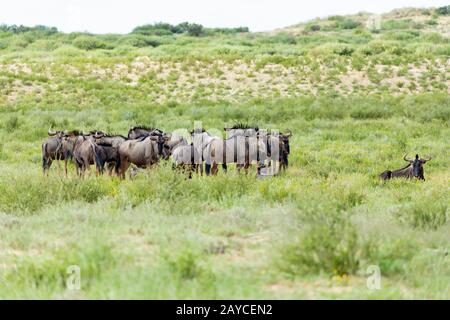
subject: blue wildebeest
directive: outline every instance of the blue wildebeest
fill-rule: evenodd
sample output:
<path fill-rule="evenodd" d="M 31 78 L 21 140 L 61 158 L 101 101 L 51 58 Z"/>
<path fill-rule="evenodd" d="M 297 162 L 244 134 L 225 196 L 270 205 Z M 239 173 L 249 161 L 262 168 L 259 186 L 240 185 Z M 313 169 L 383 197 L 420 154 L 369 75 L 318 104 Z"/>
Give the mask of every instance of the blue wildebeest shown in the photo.
<path fill-rule="evenodd" d="M 161 130 L 156 128 L 144 126 L 131 127 L 128 133 L 128 139 L 133 140 L 133 139 L 137 139 L 148 136 L 160 136 L 164 134 L 165 133 Z"/>
<path fill-rule="evenodd" d="M 140 168 L 145 168 L 150 167 L 158 162 L 160 158 L 167 159 L 170 155 L 168 151 L 164 146 L 166 141 L 163 135 L 153 136 L 148 135 L 137 139 L 130 139 L 121 143 L 118 149 L 120 165 L 119 174 L 122 179 L 125 179 L 125 174 L 130 165 L 133 164 Z"/>
<path fill-rule="evenodd" d="M 403 159 L 409 164 L 403 168 L 391 171 L 392 170 L 387 170 L 380 174 L 380 178 L 383 180 L 389 180 L 393 178 L 402 178 L 411 179 L 416 178 L 420 180 L 425 180 L 423 166 L 426 162 L 431 160 L 432 158 L 430 157 L 426 159 L 421 159 L 417 153 L 414 159 L 408 159 L 406 154 Z"/>
<path fill-rule="evenodd" d="M 194 133 L 194 146 L 196 153 L 201 154 L 206 167 L 206 174 L 217 174 L 218 168 L 218 164 L 226 164 L 233 163 L 237 164 L 238 172 L 243 167 L 247 172 L 247 170 L 251 163 L 260 161 L 260 159 L 266 157 L 266 145 L 256 136 L 252 137 L 240 136 L 239 135 L 228 139 L 223 139 L 219 137 L 212 137 L 208 132 Z"/>
<path fill-rule="evenodd" d="M 118 153 L 118 149 L 120 145 L 129 139 L 121 135 L 105 134 L 107 133 L 98 132 L 94 135 L 97 154 L 101 171 L 103 174 L 105 164 L 107 164 L 108 170 L 108 174 L 112 175 L 113 169 L 117 175 L 120 165 L 120 158 Z"/>
<path fill-rule="evenodd" d="M 65 133 L 64 131 L 54 131 L 48 130 L 49 137 L 42 145 L 42 166 L 44 175 L 50 168 L 53 160 L 66 160 L 66 155 L 62 151 L 61 145 L 63 137 Z"/>

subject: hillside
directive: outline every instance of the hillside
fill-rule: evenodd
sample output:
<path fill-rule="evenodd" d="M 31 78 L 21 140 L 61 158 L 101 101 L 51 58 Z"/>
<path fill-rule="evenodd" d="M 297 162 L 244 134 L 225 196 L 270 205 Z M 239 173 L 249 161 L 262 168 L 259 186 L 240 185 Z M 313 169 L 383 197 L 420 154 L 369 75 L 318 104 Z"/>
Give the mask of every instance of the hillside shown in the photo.
<path fill-rule="evenodd" d="M 61 34 L 47 27 L 24 32 L 0 32 L 0 61 L 1 105 L 11 105 L 24 101 L 32 102 L 36 99 L 45 103 L 56 89 L 59 95 L 74 93 L 95 102 L 98 97 L 91 97 L 89 88 L 119 87 L 131 93 L 141 94 L 145 92 L 147 101 L 153 103 L 172 101 L 194 101 L 201 98 L 212 101 L 246 101 L 253 98 L 295 97 L 309 95 L 389 94 L 394 95 L 431 92 L 450 92 L 449 68 L 450 64 L 449 15 L 439 15 L 430 10 L 403 9 L 381 16 L 381 30 L 374 30 L 366 24 L 369 14 L 344 17 L 332 17 L 269 33 L 250 33 L 214 34 L 195 37 L 184 34 L 157 35 L 137 33 L 122 35 Z"/>

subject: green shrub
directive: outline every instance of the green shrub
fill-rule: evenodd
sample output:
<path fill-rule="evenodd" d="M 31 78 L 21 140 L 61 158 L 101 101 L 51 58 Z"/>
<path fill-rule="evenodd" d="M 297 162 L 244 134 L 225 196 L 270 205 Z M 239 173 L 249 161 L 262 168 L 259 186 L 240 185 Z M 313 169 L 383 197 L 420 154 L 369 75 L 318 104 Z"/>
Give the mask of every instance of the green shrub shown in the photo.
<path fill-rule="evenodd" d="M 306 26 L 306 30 L 314 32 L 320 31 L 321 30 L 321 26 L 317 24 L 311 24 Z"/>
<path fill-rule="evenodd" d="M 426 229 L 436 229 L 446 224 L 449 219 L 448 205 L 446 202 L 439 199 L 431 199 L 422 197 L 411 204 L 401 208 L 397 214 L 400 220 L 405 222 L 413 228 Z"/>
<path fill-rule="evenodd" d="M 77 37 L 73 42 L 73 45 L 78 48 L 84 50 L 107 49 L 107 44 L 93 36 L 79 36 L 81 37 Z"/>
<path fill-rule="evenodd" d="M 294 276 L 298 275 L 324 273 L 331 275 L 342 275 L 353 274 L 357 271 L 359 264 L 359 252 L 358 235 L 353 225 L 342 220 L 338 220 L 331 224 L 321 223 L 314 224 L 308 227 L 304 234 L 300 236 L 297 240 L 290 243 L 283 248 L 281 254 L 281 259 L 278 264 L 282 271 Z"/>
<path fill-rule="evenodd" d="M 23 259 L 20 263 L 18 269 L 13 272 L 6 273 L 5 277 L 9 282 L 14 283 L 16 287 L 33 288 L 50 288 L 53 290 L 61 291 L 66 289 L 66 281 L 69 279 L 68 266 L 77 266 L 80 268 L 81 288 L 86 290 L 104 274 L 110 268 L 114 266 L 118 257 L 115 252 L 114 255 L 110 246 L 93 243 L 88 243 L 81 244 L 84 246 L 75 245 L 71 247 L 55 251 L 42 257 L 37 257 Z"/>
<path fill-rule="evenodd" d="M 184 249 L 175 254 L 169 254 L 165 255 L 165 260 L 170 270 L 178 277 L 182 279 L 188 280 L 193 279 L 199 276 L 203 271 L 203 270 L 200 264 L 201 260 L 201 256 L 193 251 L 192 249 Z"/>
<path fill-rule="evenodd" d="M 440 7 L 436 9 L 437 14 L 442 15 L 450 15 L 450 5 L 446 6 Z"/>
<path fill-rule="evenodd" d="M 361 27 L 361 23 L 358 22 L 350 19 L 346 19 L 342 21 L 339 21 L 337 25 L 337 26 L 342 29 L 354 29 L 359 27 L 360 25 Z"/>
<path fill-rule="evenodd" d="M 13 116 L 9 118 L 4 125 L 4 129 L 5 128 L 7 132 L 12 132 L 19 128 L 20 126 L 20 122 L 18 117 L 17 116 Z"/>
<path fill-rule="evenodd" d="M 413 27 L 413 21 L 409 19 L 401 20 L 397 20 L 391 19 L 393 20 L 386 20 L 382 21 L 381 26 L 382 29 L 385 30 L 393 30 L 404 29 L 408 29 Z"/>
<path fill-rule="evenodd" d="M 364 245 L 363 254 L 365 262 L 369 265 L 375 265 L 379 266 L 382 275 L 387 276 L 392 276 L 404 274 L 407 272 L 410 262 L 418 252 L 418 248 L 417 243 L 410 239 L 395 239 L 390 241 L 368 240 Z"/>

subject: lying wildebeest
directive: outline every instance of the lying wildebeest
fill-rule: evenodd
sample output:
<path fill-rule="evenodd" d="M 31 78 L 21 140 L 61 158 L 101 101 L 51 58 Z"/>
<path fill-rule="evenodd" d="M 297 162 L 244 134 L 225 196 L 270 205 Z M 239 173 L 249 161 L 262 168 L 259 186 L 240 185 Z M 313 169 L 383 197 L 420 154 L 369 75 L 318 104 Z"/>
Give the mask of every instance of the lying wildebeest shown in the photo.
<path fill-rule="evenodd" d="M 48 130 L 49 137 L 42 145 L 42 166 L 44 174 L 49 170 L 53 160 L 65 160 L 66 158 L 62 151 L 61 146 L 62 139 L 65 133 L 64 131 L 54 131 Z"/>
<path fill-rule="evenodd" d="M 201 153 L 206 166 L 206 174 L 217 174 L 218 164 L 222 164 L 235 163 L 242 166 L 237 167 L 239 172 L 241 167 L 243 167 L 246 171 L 252 162 L 259 162 L 261 158 L 266 158 L 266 145 L 256 137 L 236 136 L 225 140 L 218 137 L 213 137 L 206 132 L 200 133 L 202 134 L 196 133 L 194 136 L 194 147 L 196 151 Z"/>
<path fill-rule="evenodd" d="M 420 180 L 425 180 L 424 175 L 423 164 L 432 159 L 430 156 L 428 159 L 421 159 L 417 153 L 414 159 L 408 159 L 406 154 L 403 159 L 409 164 L 405 167 L 397 170 L 391 171 L 392 170 L 387 170 L 380 174 L 380 178 L 383 180 L 389 180 L 393 178 L 404 178 L 411 179 L 416 178 Z"/>
<path fill-rule="evenodd" d="M 151 136 L 161 136 L 165 133 L 162 130 L 155 128 L 143 126 L 136 126 L 138 127 L 133 127 L 129 129 L 128 135 L 128 139 L 132 140 L 134 139 L 138 139 L 142 137 Z"/>
<path fill-rule="evenodd" d="M 122 179 L 125 179 L 125 174 L 130 165 L 133 164 L 141 168 L 149 167 L 157 163 L 160 158 L 167 159 L 170 155 L 164 145 L 166 141 L 162 135 L 158 136 L 152 136 L 148 135 L 138 139 L 128 140 L 124 142 L 120 145 L 118 150 L 120 159 L 120 165 L 119 174 Z"/>

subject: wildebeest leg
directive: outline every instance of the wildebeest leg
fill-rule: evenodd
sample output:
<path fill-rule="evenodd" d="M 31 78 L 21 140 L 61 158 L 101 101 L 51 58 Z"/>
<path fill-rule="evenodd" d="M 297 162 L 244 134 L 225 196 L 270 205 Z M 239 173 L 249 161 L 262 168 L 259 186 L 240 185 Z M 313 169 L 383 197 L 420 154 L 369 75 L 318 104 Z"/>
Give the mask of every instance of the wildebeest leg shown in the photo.
<path fill-rule="evenodd" d="M 46 161 L 46 166 L 44 170 L 44 174 L 45 172 L 48 176 L 50 168 L 53 161 L 51 157 L 49 158 L 47 158 Z"/>
<path fill-rule="evenodd" d="M 83 178 L 85 177 L 86 171 L 90 171 L 87 173 L 90 175 L 91 170 L 90 166 L 90 162 L 88 158 L 83 158 L 82 161 L 83 159 L 82 174 Z"/>
<path fill-rule="evenodd" d="M 65 175 L 67 178 L 68 174 L 68 161 L 66 157 L 64 161 L 64 167 Z"/>
<path fill-rule="evenodd" d="M 126 179 L 125 178 L 125 174 L 130 165 L 130 162 L 129 164 L 128 159 L 121 159 L 120 162 L 121 162 L 120 169 L 120 175 L 122 180 Z"/>
<path fill-rule="evenodd" d="M 222 163 L 222 168 L 225 174 L 226 172 L 227 174 L 227 165 L 225 162 L 223 165 Z"/>
<path fill-rule="evenodd" d="M 111 162 L 107 163 L 107 171 L 109 176 L 112 176 L 114 168 L 115 168 L 115 164 L 117 163 L 114 162 Z"/>
<path fill-rule="evenodd" d="M 211 164 L 205 163 L 205 170 L 206 176 L 209 176 L 211 173 Z"/>
<path fill-rule="evenodd" d="M 52 158 L 48 158 L 47 163 L 47 174 L 49 174 L 49 171 L 52 164 L 53 160 Z"/>
<path fill-rule="evenodd" d="M 48 170 L 48 161 L 46 157 L 44 156 L 42 159 L 42 164 L 43 172 L 44 176 L 46 174 L 46 170 Z"/>
<path fill-rule="evenodd" d="M 219 164 L 215 163 L 212 165 L 211 174 L 213 175 L 217 175 L 218 171 L 218 165 Z"/>

